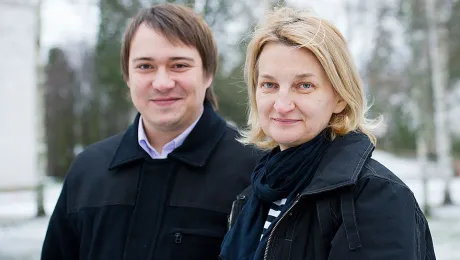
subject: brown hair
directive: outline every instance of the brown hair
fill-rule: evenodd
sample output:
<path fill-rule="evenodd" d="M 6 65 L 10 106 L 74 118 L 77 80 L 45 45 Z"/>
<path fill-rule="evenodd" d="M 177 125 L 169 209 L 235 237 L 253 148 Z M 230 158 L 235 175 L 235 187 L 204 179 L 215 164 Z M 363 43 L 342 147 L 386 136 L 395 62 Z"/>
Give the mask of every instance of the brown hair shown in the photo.
<path fill-rule="evenodd" d="M 152 7 L 143 9 L 135 16 L 128 26 L 125 32 L 122 43 L 121 52 L 121 68 L 125 82 L 129 79 L 129 59 L 131 43 L 134 36 L 140 25 L 144 23 L 151 28 L 159 32 L 173 44 L 182 44 L 196 48 L 202 60 L 203 68 L 207 77 L 214 77 L 217 69 L 218 55 L 216 43 L 210 28 L 201 16 L 196 13 L 190 8 L 176 4 L 166 3 L 152 6 Z M 211 86 L 206 91 L 205 100 L 209 101 L 216 110 L 218 103 Z"/>

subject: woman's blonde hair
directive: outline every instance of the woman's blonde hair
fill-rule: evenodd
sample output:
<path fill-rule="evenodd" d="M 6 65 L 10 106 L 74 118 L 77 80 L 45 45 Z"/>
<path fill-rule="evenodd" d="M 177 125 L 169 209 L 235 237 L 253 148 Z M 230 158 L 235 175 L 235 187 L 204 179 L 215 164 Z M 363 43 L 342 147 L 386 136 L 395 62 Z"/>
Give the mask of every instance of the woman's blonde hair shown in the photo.
<path fill-rule="evenodd" d="M 359 131 L 367 135 L 372 143 L 376 144 L 376 138 L 371 132 L 380 120 L 368 120 L 365 115 L 368 109 L 363 89 L 363 84 L 358 74 L 357 69 L 350 55 L 345 39 L 336 27 L 326 20 L 313 15 L 310 11 L 282 7 L 272 10 L 255 29 L 251 40 L 247 48 L 245 67 L 245 80 L 248 86 L 249 100 L 248 130 L 242 131 L 240 142 L 247 144 L 253 144 L 262 149 L 271 149 L 279 145 L 264 134 L 259 122 L 259 117 L 255 97 L 258 75 L 258 58 L 263 48 L 267 43 L 276 42 L 310 50 L 320 62 L 335 91 L 348 104 L 341 113 L 332 115 L 329 125 L 332 130 L 332 138 L 344 135 L 352 131 Z"/>

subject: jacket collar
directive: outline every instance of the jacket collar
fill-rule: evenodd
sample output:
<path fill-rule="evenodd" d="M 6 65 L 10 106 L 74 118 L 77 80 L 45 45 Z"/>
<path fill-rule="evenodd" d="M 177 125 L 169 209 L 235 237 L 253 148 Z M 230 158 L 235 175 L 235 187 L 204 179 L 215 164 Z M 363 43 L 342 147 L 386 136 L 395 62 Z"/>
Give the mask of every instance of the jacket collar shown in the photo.
<path fill-rule="evenodd" d="M 353 185 L 357 182 L 358 176 L 368 158 L 370 158 L 375 147 L 374 146 L 366 135 L 357 132 L 353 132 L 343 136 L 336 137 L 324 154 L 323 157 L 311 182 L 303 191 L 300 195 L 310 195 L 332 190 L 342 187 Z"/>
<path fill-rule="evenodd" d="M 205 102 L 203 114 L 194 128 L 181 146 L 173 151 L 169 156 L 170 157 L 178 160 L 190 165 L 199 167 L 204 166 L 212 151 L 216 146 L 223 135 L 227 123 L 216 113 L 209 102 Z M 146 152 L 138 145 L 138 127 L 140 114 L 138 114 L 133 122 L 124 134 L 121 141 L 109 166 L 109 169 L 114 169 L 133 162 L 139 160 L 146 158 Z"/>

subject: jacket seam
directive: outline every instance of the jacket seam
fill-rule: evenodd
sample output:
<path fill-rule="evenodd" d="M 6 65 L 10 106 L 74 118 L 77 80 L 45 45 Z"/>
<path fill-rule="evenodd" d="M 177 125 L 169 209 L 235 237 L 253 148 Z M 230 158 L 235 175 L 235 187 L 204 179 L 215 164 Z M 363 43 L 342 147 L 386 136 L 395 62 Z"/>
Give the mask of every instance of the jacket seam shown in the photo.
<path fill-rule="evenodd" d="M 320 193 L 324 191 L 333 190 L 338 187 L 344 186 L 346 184 L 352 184 L 352 182 L 348 181 L 344 181 L 346 182 L 343 182 L 333 185 L 321 188 L 322 189 L 315 190 L 315 193 Z"/>
<path fill-rule="evenodd" d="M 390 182 L 390 183 L 398 186 L 402 188 L 410 193 L 413 200 L 414 211 L 417 212 L 417 201 L 413 193 L 407 186 L 396 181 L 385 177 L 377 174 L 377 173 L 373 167 L 367 164 L 364 167 L 371 171 L 373 176 L 376 178 L 386 181 Z"/>
<path fill-rule="evenodd" d="M 357 169 L 360 168 L 362 169 L 365 160 L 363 159 L 367 158 L 369 153 L 368 152 L 372 147 L 373 146 L 372 143 L 370 143 L 361 157 L 357 165 L 356 166 L 353 174 L 353 178 L 360 172 L 362 171 L 360 170 Z"/>
<path fill-rule="evenodd" d="M 427 246 L 425 249 L 426 255 L 428 259 L 429 260 L 435 259 L 434 255 L 432 254 L 430 250 L 429 251 Z"/>
<path fill-rule="evenodd" d="M 73 231 L 75 236 L 80 240 L 80 234 L 78 226 L 78 220 L 79 222 L 78 215 L 75 211 L 75 213 L 67 213 L 66 211 L 66 218 L 70 225 L 71 225 L 72 231 Z M 74 219 L 74 221 L 70 221 L 72 220 L 73 217 Z"/>
<path fill-rule="evenodd" d="M 367 164 L 364 166 L 370 171 L 375 178 L 378 178 L 389 182 L 403 188 L 404 189 L 410 192 L 411 195 L 413 200 L 414 214 L 415 214 L 416 222 L 418 222 L 417 219 L 419 219 L 422 215 L 417 203 L 416 199 L 413 194 L 411 190 L 406 186 L 396 181 L 377 174 L 376 170 L 371 166 Z M 416 223 L 416 231 L 417 235 L 416 240 L 417 246 L 416 244 L 416 249 L 419 256 L 421 255 L 420 241 L 421 237 L 419 226 L 419 223 Z M 427 246 L 425 246 L 426 257 L 427 255 L 428 259 L 434 259 L 436 258 L 432 258 L 431 252 L 429 251 Z M 422 222 L 426 224 L 426 222 L 423 217 L 421 218 Z"/>
<path fill-rule="evenodd" d="M 291 236 L 289 240 L 288 239 L 289 243 L 289 248 L 288 259 L 291 259 L 292 245 L 292 244 L 294 240 L 294 234 L 297 226 L 299 222 L 298 221 L 294 221 L 293 231 Z"/>
<path fill-rule="evenodd" d="M 356 214 L 355 206 L 353 205 L 352 207 L 353 223 L 355 227 L 357 227 Z M 348 229 L 346 224 L 344 225 L 343 225 L 349 245 L 349 246 L 351 250 L 351 244 L 349 239 L 348 241 L 349 235 Z M 341 205 L 341 209 L 343 209 L 344 208 L 343 203 L 343 197 L 341 197 L 340 200 Z M 357 237 L 358 241 L 361 241 L 359 233 L 360 232 L 356 232 Z M 344 220 L 343 220 L 344 222 L 346 221 Z M 342 211 L 343 213 L 343 210 Z"/>
<path fill-rule="evenodd" d="M 330 201 L 329 204 L 329 208 L 332 214 L 333 220 L 335 225 L 336 224 L 338 223 L 340 218 L 339 217 L 335 212 L 333 209 L 334 207 L 330 205 Z"/>
<path fill-rule="evenodd" d="M 367 158 L 369 154 L 369 150 L 371 150 L 374 144 L 370 143 L 361 157 L 359 161 L 354 170 L 351 180 L 347 180 L 336 184 L 335 185 L 331 185 L 315 190 L 314 193 L 320 193 L 324 191 L 336 189 L 338 187 L 344 186 L 344 185 L 356 183 L 353 181 L 360 172 L 365 165 L 366 158 Z M 311 193 L 306 193 L 309 194 Z"/>
<path fill-rule="evenodd" d="M 372 175 L 377 178 L 384 180 L 385 180 L 392 183 L 404 188 L 404 189 L 408 189 L 410 191 L 407 186 L 400 183 L 396 181 L 385 177 L 378 174 L 373 167 L 368 164 L 367 163 L 364 167 L 370 171 L 371 171 Z"/>
<path fill-rule="evenodd" d="M 420 244 L 421 236 L 420 225 L 419 227 L 417 212 L 413 213 L 417 216 L 414 216 L 416 220 L 416 248 L 417 258 L 420 259 L 421 255 L 421 248 Z M 426 248 L 425 249 L 426 251 Z"/>
<path fill-rule="evenodd" d="M 87 206 L 81 207 L 77 209 L 68 209 L 70 210 L 66 213 L 69 214 L 77 214 L 81 211 L 87 209 L 95 209 L 110 206 L 123 206 L 134 207 L 134 203 L 133 205 L 126 204 L 122 204 L 120 203 L 118 204 L 107 204 L 96 206 Z"/>

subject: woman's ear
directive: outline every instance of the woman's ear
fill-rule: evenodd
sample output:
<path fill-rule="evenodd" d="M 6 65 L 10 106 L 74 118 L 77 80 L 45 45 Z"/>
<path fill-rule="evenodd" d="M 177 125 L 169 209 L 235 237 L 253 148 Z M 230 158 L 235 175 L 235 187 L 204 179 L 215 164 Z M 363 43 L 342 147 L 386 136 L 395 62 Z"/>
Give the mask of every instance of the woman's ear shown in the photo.
<path fill-rule="evenodd" d="M 347 106 L 347 102 L 341 98 L 339 97 L 333 111 L 334 114 L 338 114 L 342 112 L 345 108 Z"/>

